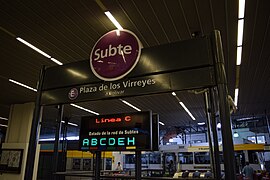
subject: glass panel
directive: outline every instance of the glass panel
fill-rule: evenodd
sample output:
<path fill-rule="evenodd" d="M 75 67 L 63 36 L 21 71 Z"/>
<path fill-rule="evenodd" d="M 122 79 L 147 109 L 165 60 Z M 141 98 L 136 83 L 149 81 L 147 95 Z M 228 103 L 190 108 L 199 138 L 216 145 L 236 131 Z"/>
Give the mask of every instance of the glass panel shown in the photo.
<path fill-rule="evenodd" d="M 112 158 L 106 158 L 106 165 L 105 169 L 108 170 L 112 170 Z"/>
<path fill-rule="evenodd" d="M 220 163 L 224 163 L 223 153 L 221 152 L 219 152 L 219 157 Z"/>
<path fill-rule="evenodd" d="M 91 169 L 91 159 L 83 159 L 83 170 L 86 171 L 92 170 Z"/>
<path fill-rule="evenodd" d="M 248 151 L 248 153 L 249 163 L 254 164 L 258 164 L 258 160 L 257 155 L 255 151 Z"/>
<path fill-rule="evenodd" d="M 131 154 L 126 154 L 125 157 L 125 163 L 128 164 L 135 164 L 135 155 Z"/>
<path fill-rule="evenodd" d="M 178 160 L 180 164 L 193 164 L 193 153 L 191 152 L 180 152 L 182 153 L 178 153 Z"/>
<path fill-rule="evenodd" d="M 80 167 L 81 159 L 74 158 L 73 160 L 72 169 L 73 170 L 80 170 Z"/>
<path fill-rule="evenodd" d="M 266 143 L 265 142 L 265 136 L 264 135 L 261 135 L 257 136 L 257 143 L 262 144 Z M 247 136 L 248 140 L 252 141 L 252 142 L 256 143 L 255 136 L 248 136 L 248 138 Z"/>
<path fill-rule="evenodd" d="M 141 163 L 144 164 L 148 164 L 149 158 L 148 159 L 148 154 L 142 154 L 141 157 Z"/>
<path fill-rule="evenodd" d="M 195 155 L 195 163 L 198 164 L 210 164 L 210 159 L 209 152 L 197 152 L 193 155 Z"/>
<path fill-rule="evenodd" d="M 263 135 L 261 136 L 257 136 L 257 142 L 259 143 L 263 143 L 264 145 L 265 141 L 265 136 Z"/>
<path fill-rule="evenodd" d="M 150 152 L 149 157 L 150 164 L 161 164 L 161 154 L 159 153 L 151 153 Z"/>

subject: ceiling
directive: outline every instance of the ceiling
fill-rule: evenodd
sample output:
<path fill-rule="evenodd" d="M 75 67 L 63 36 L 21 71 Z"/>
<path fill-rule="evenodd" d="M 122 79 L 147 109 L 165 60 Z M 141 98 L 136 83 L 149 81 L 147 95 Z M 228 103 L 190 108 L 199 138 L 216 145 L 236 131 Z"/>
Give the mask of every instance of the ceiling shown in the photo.
<path fill-rule="evenodd" d="M 238 14 L 238 2 L 234 0 L 147 0 L 101 0 L 102 5 L 93 0 L 65 1 L 42 0 L 25 2 L 17 0 L 12 1 L 0 0 L 0 8 L 0 83 L 2 91 L 0 95 L 0 117 L 8 117 L 10 105 L 20 103 L 35 101 L 36 92 L 21 87 L 8 81 L 10 78 L 35 88 L 42 65 L 49 66 L 56 66 L 56 64 L 45 57 L 16 40 L 16 37 L 20 37 L 32 44 L 64 64 L 89 59 L 89 55 L 94 44 L 101 36 L 115 27 L 104 14 L 104 9 L 109 10 L 123 27 L 134 32 L 141 41 L 144 47 L 149 47 L 194 38 L 208 34 L 216 29 L 221 31 L 229 93 L 233 98 L 235 86 L 239 86 L 239 98 L 238 109 L 232 118 L 241 116 L 245 117 L 269 113 L 270 109 L 270 32 L 269 27 L 270 21 L 269 0 L 246 1 L 242 59 L 241 67 L 236 67 L 237 22 Z M 160 114 L 160 119 L 168 127 L 183 125 L 194 123 L 171 94 L 161 94 L 159 95 L 127 98 L 126 100 L 143 110 L 150 110 Z M 135 111 L 116 99 L 114 100 L 98 101 L 78 103 L 82 106 L 103 114 Z M 203 96 L 185 92 L 177 92 L 178 96 L 194 115 L 198 122 L 203 121 L 205 117 Z M 81 115 L 90 115 L 83 111 L 67 105 L 65 108 L 65 112 L 71 121 L 78 122 Z M 55 119 L 53 108 L 45 111 L 45 119 Z M 3 125 L 8 121 L 0 120 Z M 1 127 L 1 131 L 5 131 L 5 127 Z"/>

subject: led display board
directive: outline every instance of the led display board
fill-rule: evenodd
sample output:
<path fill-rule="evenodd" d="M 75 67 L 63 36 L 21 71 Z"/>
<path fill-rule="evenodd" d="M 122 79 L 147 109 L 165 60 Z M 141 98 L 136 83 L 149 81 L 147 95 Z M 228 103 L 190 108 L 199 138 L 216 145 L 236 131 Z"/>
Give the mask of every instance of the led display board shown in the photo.
<path fill-rule="evenodd" d="M 152 115 L 151 111 L 147 111 L 143 112 L 127 113 L 106 115 L 92 116 L 82 117 L 81 122 L 80 136 L 79 143 L 79 149 L 83 151 L 129 151 L 140 150 L 148 151 L 152 150 Z"/>

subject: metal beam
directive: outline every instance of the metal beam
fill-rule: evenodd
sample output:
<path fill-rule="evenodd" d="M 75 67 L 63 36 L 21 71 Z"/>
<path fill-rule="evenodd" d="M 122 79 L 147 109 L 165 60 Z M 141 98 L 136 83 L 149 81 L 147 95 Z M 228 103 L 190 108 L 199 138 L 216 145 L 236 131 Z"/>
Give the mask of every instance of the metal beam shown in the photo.
<path fill-rule="evenodd" d="M 42 107 L 40 106 L 42 89 L 44 79 L 45 67 L 46 66 L 43 66 L 40 73 L 38 84 L 37 93 L 36 97 L 35 106 L 32 123 L 28 149 L 26 162 L 26 166 L 24 178 L 26 180 L 32 180 L 33 176 L 34 165 L 35 161 L 35 157 L 38 139 L 39 137 L 39 125 L 41 120 L 42 114 Z"/>
<path fill-rule="evenodd" d="M 211 37 L 211 42 L 213 53 L 215 70 L 215 74 L 218 93 L 219 101 L 219 113 L 222 126 L 221 131 L 222 129 L 222 140 L 224 160 L 225 178 L 231 180 L 236 180 L 235 158 L 234 157 L 234 148 L 233 143 L 231 126 L 230 109 L 228 102 L 228 92 L 226 74 L 224 64 L 224 59 L 222 45 L 221 40 L 221 36 L 219 31 L 214 31 L 214 32 Z"/>

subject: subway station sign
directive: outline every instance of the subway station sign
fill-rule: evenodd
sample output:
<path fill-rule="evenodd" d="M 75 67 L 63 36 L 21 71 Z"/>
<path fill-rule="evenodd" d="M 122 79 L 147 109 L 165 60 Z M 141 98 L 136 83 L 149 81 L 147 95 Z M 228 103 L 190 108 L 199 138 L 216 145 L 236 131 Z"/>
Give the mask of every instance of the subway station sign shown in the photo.
<path fill-rule="evenodd" d="M 90 56 L 90 64 L 92 72 L 96 75 L 99 79 L 107 81 L 113 81 L 118 80 L 122 78 L 132 71 L 138 62 L 140 57 L 141 51 L 141 43 L 135 34 L 130 31 L 126 30 L 114 30 L 107 33 L 100 38 L 96 43 L 92 49 Z"/>
<path fill-rule="evenodd" d="M 197 89 L 212 86 L 216 84 L 212 58 L 209 48 L 210 43 L 207 37 L 189 40 L 177 42 L 149 48 L 143 48 L 141 54 L 137 50 L 133 52 L 138 46 L 120 40 L 117 45 L 109 43 L 105 46 L 97 46 L 93 49 L 90 61 L 92 64 L 92 70 L 90 69 L 89 60 L 80 61 L 61 66 L 46 68 L 42 90 L 41 105 L 49 105 L 67 103 L 74 103 L 94 100 L 124 97 L 159 93 L 175 91 L 187 89 Z M 97 74 L 106 78 L 111 80 L 105 80 L 97 76 Z M 135 64 L 126 66 L 129 60 Z M 140 54 L 138 63 L 135 57 Z M 134 68 L 131 72 L 127 67 Z M 126 34 L 121 31 L 120 36 Z M 124 56 L 118 54 L 123 51 Z M 125 68 L 120 71 L 121 67 Z M 115 31 L 112 35 L 116 35 Z M 129 59 L 132 56 L 133 60 Z"/>
<path fill-rule="evenodd" d="M 122 151 L 145 150 L 152 150 L 152 114 L 149 110 L 144 112 L 127 113 L 107 115 L 93 116 L 82 117 L 81 124 L 80 137 L 79 141 L 80 145 L 79 149 L 83 151 Z"/>

